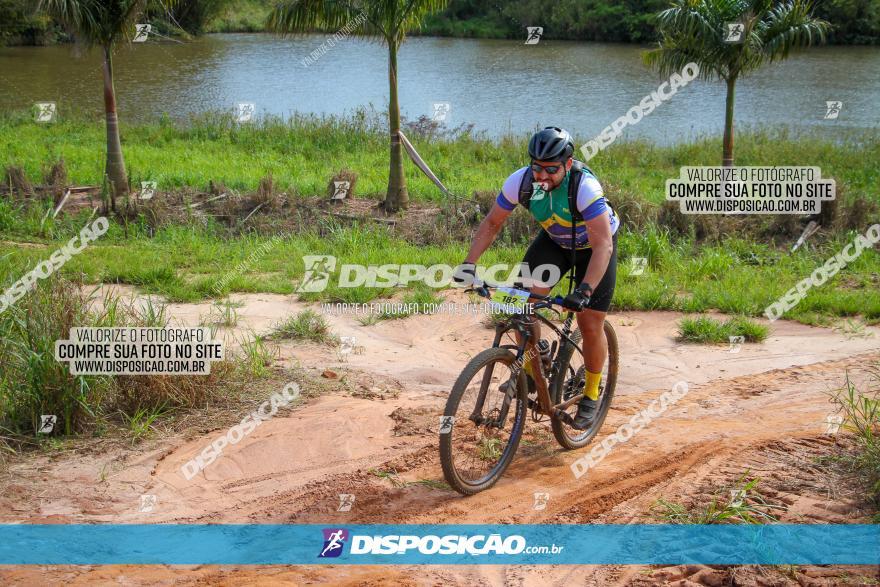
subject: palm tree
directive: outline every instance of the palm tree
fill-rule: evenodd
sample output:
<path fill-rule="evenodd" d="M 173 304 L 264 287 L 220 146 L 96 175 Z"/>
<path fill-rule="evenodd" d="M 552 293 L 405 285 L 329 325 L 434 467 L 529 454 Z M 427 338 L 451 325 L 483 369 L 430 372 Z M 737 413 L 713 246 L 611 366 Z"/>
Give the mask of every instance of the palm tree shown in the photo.
<path fill-rule="evenodd" d="M 40 0 L 40 8 L 70 29 L 76 37 L 90 47 L 99 46 L 103 53 L 103 72 L 107 146 L 105 166 L 105 175 L 110 185 L 111 207 L 115 210 L 117 197 L 128 194 L 128 180 L 120 141 L 113 76 L 112 55 L 116 45 L 133 37 L 137 20 L 143 12 L 148 0 Z M 162 0 L 162 4 L 169 5 L 175 0 Z"/>
<path fill-rule="evenodd" d="M 659 13 L 657 19 L 661 39 L 659 47 L 644 54 L 645 62 L 667 76 L 682 69 L 687 63 L 696 62 L 700 68 L 699 76 L 704 79 L 721 78 L 727 85 L 725 124 L 723 143 L 723 166 L 733 166 L 733 121 L 735 84 L 740 75 L 754 70 L 767 63 L 787 58 L 792 49 L 809 46 L 816 42 L 823 42 L 831 24 L 812 16 L 812 2 L 804 0 L 673 0 L 671 7 Z M 742 25 L 741 42 L 725 41 L 728 35 L 727 24 L 737 23 Z"/>
<path fill-rule="evenodd" d="M 405 40 L 407 31 L 420 26 L 425 15 L 445 8 L 449 0 L 281 0 L 270 13 L 267 23 L 269 29 L 282 35 L 319 29 L 353 28 L 353 32 L 378 38 L 387 45 L 388 53 L 390 158 L 388 186 L 383 206 L 386 212 L 395 212 L 408 206 L 408 195 L 403 167 L 403 157 L 399 135 L 400 125 L 400 111 L 398 98 L 397 55 L 398 49 Z"/>

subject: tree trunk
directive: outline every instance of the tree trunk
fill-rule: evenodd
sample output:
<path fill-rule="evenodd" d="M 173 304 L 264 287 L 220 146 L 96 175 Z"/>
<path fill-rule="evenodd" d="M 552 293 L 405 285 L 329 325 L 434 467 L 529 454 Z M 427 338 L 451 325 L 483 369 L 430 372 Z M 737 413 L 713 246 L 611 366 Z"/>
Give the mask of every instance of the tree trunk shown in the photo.
<path fill-rule="evenodd" d="M 390 141 L 390 165 L 387 192 L 384 206 L 385 212 L 394 212 L 408 207 L 408 195 L 403 166 L 401 143 L 399 135 L 400 125 L 400 113 L 397 88 L 397 43 L 389 40 L 389 119 Z"/>
<path fill-rule="evenodd" d="M 110 185 L 111 201 L 111 209 L 116 211 L 116 198 L 128 194 L 128 180 L 121 145 L 116 108 L 116 100 L 113 79 L 111 46 L 104 46 L 103 72 L 104 84 L 104 97 L 106 121 L 106 132 L 107 146 L 105 166 L 105 174 Z"/>
<path fill-rule="evenodd" d="M 727 81 L 726 109 L 725 116 L 725 122 L 723 142 L 723 160 L 722 165 L 726 167 L 734 165 L 734 158 L 733 154 L 734 148 L 734 119 L 735 87 L 736 77 L 732 76 Z"/>

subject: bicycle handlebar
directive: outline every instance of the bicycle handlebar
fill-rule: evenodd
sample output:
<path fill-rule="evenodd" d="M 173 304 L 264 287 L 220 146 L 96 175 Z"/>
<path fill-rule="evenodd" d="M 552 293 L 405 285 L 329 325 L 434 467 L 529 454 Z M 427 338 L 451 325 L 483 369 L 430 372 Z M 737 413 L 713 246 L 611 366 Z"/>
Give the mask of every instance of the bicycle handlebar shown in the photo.
<path fill-rule="evenodd" d="M 540 294 L 530 293 L 528 299 L 537 299 L 542 301 L 533 305 L 535 309 L 549 308 L 555 311 L 557 310 L 551 306 L 558 305 L 567 311 L 571 311 L 563 306 L 564 297 L 558 296 L 553 297 Z M 475 282 L 472 287 L 466 288 L 464 292 L 470 292 L 472 291 L 485 298 L 490 298 L 490 289 L 497 289 L 505 286 L 499 286 L 495 284 L 491 284 L 484 282 L 480 282 L 479 285 Z"/>

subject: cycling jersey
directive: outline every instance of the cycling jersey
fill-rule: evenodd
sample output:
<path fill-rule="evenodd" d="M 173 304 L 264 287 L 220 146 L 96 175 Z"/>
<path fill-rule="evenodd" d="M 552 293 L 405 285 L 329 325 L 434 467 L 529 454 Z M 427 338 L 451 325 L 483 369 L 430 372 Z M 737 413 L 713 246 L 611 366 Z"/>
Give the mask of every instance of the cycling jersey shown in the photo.
<path fill-rule="evenodd" d="M 541 275 L 540 267 L 550 265 L 558 267 L 560 276 L 565 275 L 572 266 L 571 250 L 562 248 L 551 239 L 546 231 L 542 230 L 529 247 L 522 261 L 528 266 L 531 275 Z M 615 289 L 617 260 L 618 238 L 616 234 L 612 236 L 612 253 L 605 272 L 599 283 L 594 285 L 587 308 L 598 311 L 605 312 L 609 310 Z M 586 248 L 575 251 L 575 284 L 582 283 L 593 254 L 592 248 Z M 552 287 L 555 283 L 547 284 Z"/>
<path fill-rule="evenodd" d="M 568 187 L 570 175 L 570 170 L 559 186 L 548 193 L 536 186 L 529 202 L 529 211 L 536 219 L 554 242 L 567 249 L 571 249 L 571 229 L 572 217 L 568 207 Z M 577 207 L 584 220 L 590 220 L 608 211 L 612 234 L 616 234 L 619 224 L 617 216 L 605 200 L 602 188 L 595 176 L 585 169 L 582 173 L 577 193 Z M 523 176 L 529 168 L 523 167 L 508 177 L 496 199 L 497 204 L 504 209 L 510 211 L 514 209 L 519 202 L 519 190 Z M 576 249 L 585 249 L 590 247 L 587 229 L 584 223 L 576 223 Z"/>

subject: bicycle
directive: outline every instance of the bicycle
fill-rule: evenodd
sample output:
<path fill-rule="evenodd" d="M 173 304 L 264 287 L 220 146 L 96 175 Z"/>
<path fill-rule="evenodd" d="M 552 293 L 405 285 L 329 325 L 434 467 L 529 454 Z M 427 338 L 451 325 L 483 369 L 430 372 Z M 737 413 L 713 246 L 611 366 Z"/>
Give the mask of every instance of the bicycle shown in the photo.
<path fill-rule="evenodd" d="M 483 284 L 467 290 L 493 300 L 495 307 L 514 311 L 496 324 L 493 345 L 470 360 L 456 380 L 446 404 L 440 427 L 440 455 L 445 481 L 462 495 L 472 495 L 493 486 L 511 463 L 523 433 L 527 409 L 531 411 L 533 422 L 544 422 L 548 417 L 557 442 L 566 450 L 584 447 L 596 436 L 605 419 L 615 390 L 618 371 L 618 342 L 613 327 L 605 320 L 604 331 L 609 346 L 600 388 L 600 404 L 590 428 L 583 430 L 573 428 L 573 418 L 585 384 L 585 368 L 580 346 L 581 336 L 579 330 L 572 331 L 575 313 L 568 310 L 561 329 L 537 311 L 547 309 L 562 317 L 562 297 L 541 296 L 527 291 Z M 532 327 L 537 318 L 558 336 L 543 354 L 534 339 Z M 530 361 L 534 385 L 532 390 L 522 366 L 526 360 Z M 502 345 L 503 337 L 519 333 L 519 343 Z M 513 419 L 509 434 L 505 428 L 512 407 Z M 580 357 L 581 367 L 571 366 L 574 357 Z M 499 365 L 501 375 L 494 374 Z M 545 380 L 544 369 L 550 376 Z"/>

